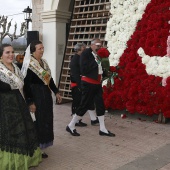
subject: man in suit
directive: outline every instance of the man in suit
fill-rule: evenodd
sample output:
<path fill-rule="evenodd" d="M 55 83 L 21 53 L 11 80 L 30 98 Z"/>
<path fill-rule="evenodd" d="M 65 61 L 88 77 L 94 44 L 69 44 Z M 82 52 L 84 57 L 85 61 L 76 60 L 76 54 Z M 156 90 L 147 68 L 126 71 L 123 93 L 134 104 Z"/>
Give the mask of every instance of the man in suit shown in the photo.
<path fill-rule="evenodd" d="M 71 135 L 76 136 L 80 136 L 80 134 L 76 131 L 75 126 L 75 122 L 76 124 L 77 120 L 81 119 L 82 117 L 87 111 L 93 100 L 96 108 L 96 111 L 98 118 L 100 126 L 99 135 L 103 136 L 107 136 L 114 137 L 115 135 L 108 130 L 106 129 L 104 119 L 105 108 L 102 96 L 103 92 L 101 83 L 101 79 L 103 72 L 101 64 L 97 57 L 97 52 L 101 47 L 102 44 L 100 39 L 93 39 L 91 42 L 91 47 L 87 49 L 86 49 L 81 53 L 80 60 L 80 68 L 82 77 L 81 78 L 81 91 L 82 89 L 81 103 L 73 117 L 71 121 L 67 126 L 66 129 Z"/>
<path fill-rule="evenodd" d="M 74 54 L 71 58 L 70 65 L 70 70 L 71 88 L 73 101 L 72 102 L 72 115 L 76 114 L 76 111 L 79 105 L 80 105 L 81 99 L 81 80 L 80 63 L 80 56 L 82 52 L 86 49 L 86 44 L 82 43 L 78 43 L 74 46 L 75 56 Z M 94 102 L 91 102 L 91 104 L 88 108 L 88 110 L 91 120 L 91 125 L 95 125 L 99 123 L 98 119 L 96 118 L 95 111 Z M 76 122 L 75 126 L 79 126 L 84 127 L 82 126 L 87 126 L 87 124 L 81 121 L 83 120 L 81 119 Z"/>

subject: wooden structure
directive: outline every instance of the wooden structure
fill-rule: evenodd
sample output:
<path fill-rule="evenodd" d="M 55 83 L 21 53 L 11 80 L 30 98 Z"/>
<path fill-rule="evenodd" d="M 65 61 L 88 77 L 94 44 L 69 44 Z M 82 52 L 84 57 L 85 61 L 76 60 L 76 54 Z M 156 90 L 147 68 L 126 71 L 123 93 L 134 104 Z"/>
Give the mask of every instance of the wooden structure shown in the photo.
<path fill-rule="evenodd" d="M 107 45 L 104 39 L 105 38 L 107 22 L 109 18 L 110 14 L 109 12 L 110 8 L 110 4 L 111 5 L 109 0 L 75 0 L 72 18 L 71 20 L 69 32 L 64 58 L 61 74 L 59 86 L 59 89 L 61 93 L 62 98 L 66 100 L 71 100 L 70 79 L 69 68 L 70 58 L 74 53 L 74 45 L 78 43 L 79 42 L 83 42 L 88 46 L 90 45 L 90 41 L 94 38 L 99 38 L 103 41 L 103 46 Z"/>

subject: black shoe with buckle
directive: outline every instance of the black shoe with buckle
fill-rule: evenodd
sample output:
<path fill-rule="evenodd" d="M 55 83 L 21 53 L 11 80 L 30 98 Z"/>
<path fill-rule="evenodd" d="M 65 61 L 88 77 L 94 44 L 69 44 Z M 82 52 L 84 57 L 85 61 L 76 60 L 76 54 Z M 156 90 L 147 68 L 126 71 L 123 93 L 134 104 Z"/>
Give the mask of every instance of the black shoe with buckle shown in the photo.
<path fill-rule="evenodd" d="M 87 124 L 83 122 L 81 121 L 83 120 L 78 120 L 80 121 L 76 123 L 75 126 L 83 127 L 87 126 Z"/>
<path fill-rule="evenodd" d="M 42 154 L 42 158 L 48 158 L 48 156 L 44 151 Z"/>
<path fill-rule="evenodd" d="M 67 133 L 68 132 L 73 136 L 80 136 L 79 132 L 78 134 L 75 128 L 72 133 L 71 129 L 70 129 L 68 125 L 66 128 Z"/>
<path fill-rule="evenodd" d="M 100 131 L 99 130 L 99 135 L 104 136 L 115 137 L 116 135 L 115 134 L 110 132 L 109 130 L 108 133 L 107 133 Z"/>
<path fill-rule="evenodd" d="M 91 120 L 91 125 L 96 126 L 94 125 L 99 125 L 99 121 L 97 117 L 96 116 L 96 120 Z"/>

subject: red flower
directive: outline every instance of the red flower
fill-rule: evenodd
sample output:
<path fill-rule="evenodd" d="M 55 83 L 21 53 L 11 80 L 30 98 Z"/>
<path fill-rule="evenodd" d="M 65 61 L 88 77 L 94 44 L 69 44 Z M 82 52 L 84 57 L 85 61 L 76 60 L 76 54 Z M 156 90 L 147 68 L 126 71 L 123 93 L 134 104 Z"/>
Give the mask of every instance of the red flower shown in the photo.
<path fill-rule="evenodd" d="M 127 118 L 127 115 L 125 114 L 121 114 L 121 118 L 123 119 Z"/>
<path fill-rule="evenodd" d="M 116 71 L 116 67 L 112 66 L 110 66 L 110 70 L 111 72 L 115 72 Z"/>
<path fill-rule="evenodd" d="M 108 50 L 105 48 L 101 48 L 97 51 L 97 55 L 101 58 L 108 58 L 110 54 Z"/>
<path fill-rule="evenodd" d="M 107 108 L 116 109 L 125 109 L 131 113 L 135 113 L 137 112 L 141 114 L 151 115 L 156 114 L 163 113 L 164 116 L 170 118 L 170 76 L 167 80 L 167 85 L 163 88 L 161 84 L 163 78 L 157 77 L 147 74 L 145 66 L 142 62 L 142 58 L 137 54 L 137 49 L 142 47 L 147 55 L 154 56 L 162 56 L 166 55 L 166 46 L 167 38 L 169 34 L 169 23 L 168 25 L 169 17 L 169 12 L 170 0 L 152 0 L 147 6 L 141 20 L 137 24 L 136 29 L 127 43 L 127 47 L 120 58 L 120 62 L 117 70 L 118 76 L 114 80 L 114 85 L 108 87 L 104 87 L 104 98 L 105 104 Z M 110 55 L 106 55 L 102 51 L 98 54 L 101 58 Z M 113 66 L 110 70 L 116 70 Z"/>
<path fill-rule="evenodd" d="M 167 118 L 170 118 L 170 111 L 166 111 L 162 114 Z"/>

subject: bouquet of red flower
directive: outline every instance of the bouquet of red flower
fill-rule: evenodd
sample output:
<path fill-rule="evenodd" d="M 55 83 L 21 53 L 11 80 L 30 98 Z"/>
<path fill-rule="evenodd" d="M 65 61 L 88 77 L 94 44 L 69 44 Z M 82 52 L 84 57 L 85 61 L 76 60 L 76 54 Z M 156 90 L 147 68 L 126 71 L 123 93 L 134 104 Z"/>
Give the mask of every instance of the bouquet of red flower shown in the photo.
<path fill-rule="evenodd" d="M 101 57 L 99 58 L 108 58 L 110 54 L 108 50 L 105 48 L 101 48 L 97 51 L 97 55 Z"/>
<path fill-rule="evenodd" d="M 108 58 L 110 54 L 108 50 L 105 48 L 100 48 L 97 52 L 97 56 L 99 60 L 101 63 L 103 69 L 109 71 L 110 65 L 109 59 Z"/>
<path fill-rule="evenodd" d="M 97 52 L 97 56 L 98 58 L 101 63 L 103 70 L 104 74 L 102 75 L 104 76 L 103 79 L 103 80 L 108 79 L 109 83 L 110 81 L 113 86 L 114 83 L 114 77 L 118 76 L 117 75 L 116 71 L 116 67 L 112 66 L 110 66 L 109 58 L 108 58 L 110 54 L 108 50 L 105 48 L 100 48 Z"/>

